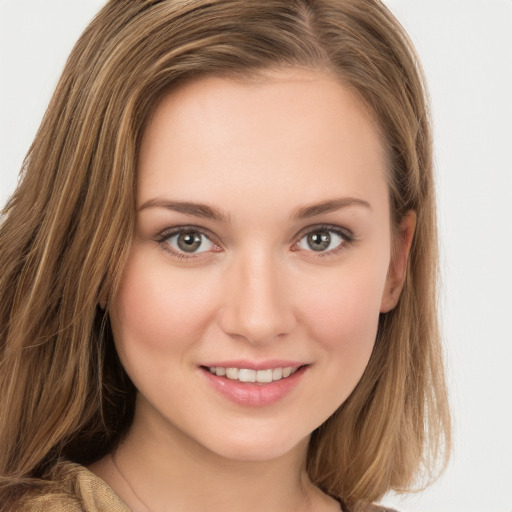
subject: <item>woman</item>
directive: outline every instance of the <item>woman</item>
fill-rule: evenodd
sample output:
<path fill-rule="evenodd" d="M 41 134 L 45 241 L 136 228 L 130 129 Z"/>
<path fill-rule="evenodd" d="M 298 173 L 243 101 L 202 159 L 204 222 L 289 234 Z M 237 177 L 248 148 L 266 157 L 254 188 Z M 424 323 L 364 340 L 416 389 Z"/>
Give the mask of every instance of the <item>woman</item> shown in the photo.
<path fill-rule="evenodd" d="M 85 31 L 73 51 L 25 164 L 23 179 L 6 208 L 0 235 L 1 338 L 0 397 L 0 510 L 172 511 L 193 510 L 371 510 L 386 491 L 409 489 L 420 469 L 433 471 L 444 444 L 449 447 L 449 423 L 436 314 L 436 228 L 428 111 L 414 53 L 397 21 L 379 2 L 358 0 L 148 1 L 109 1 Z"/>

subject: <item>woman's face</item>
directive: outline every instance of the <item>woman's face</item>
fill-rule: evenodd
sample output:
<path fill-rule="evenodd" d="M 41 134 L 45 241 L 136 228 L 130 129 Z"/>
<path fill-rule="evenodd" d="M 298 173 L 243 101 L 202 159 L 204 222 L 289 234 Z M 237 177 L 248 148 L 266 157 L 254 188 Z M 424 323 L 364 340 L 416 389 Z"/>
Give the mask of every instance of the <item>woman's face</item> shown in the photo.
<path fill-rule="evenodd" d="M 392 307 L 396 299 L 396 270 L 391 262 L 391 232 L 384 150 L 375 124 L 356 97 L 331 76 L 313 71 L 291 70 L 242 83 L 220 78 L 204 78 L 170 93 L 161 101 L 143 136 L 139 162 L 136 236 L 119 289 L 110 308 L 117 352 L 139 393 L 135 420 L 149 429 L 181 436 L 216 454 L 241 460 L 273 459 L 299 445 L 344 402 L 361 377 L 374 346 L 379 313 Z"/>

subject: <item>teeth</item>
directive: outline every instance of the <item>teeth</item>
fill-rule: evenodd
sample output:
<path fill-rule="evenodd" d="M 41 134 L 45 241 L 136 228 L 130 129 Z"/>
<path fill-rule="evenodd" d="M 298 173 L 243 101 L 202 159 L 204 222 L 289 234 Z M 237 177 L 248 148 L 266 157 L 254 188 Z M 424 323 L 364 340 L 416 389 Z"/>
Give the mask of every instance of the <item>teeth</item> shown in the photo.
<path fill-rule="evenodd" d="M 281 368 L 274 368 L 272 372 L 272 379 L 275 381 L 279 380 L 283 378 L 283 369 Z"/>
<path fill-rule="evenodd" d="M 238 373 L 238 379 L 242 382 L 255 382 L 256 380 L 256 371 L 251 369 L 240 369 Z"/>
<path fill-rule="evenodd" d="M 226 368 L 226 377 L 233 380 L 237 380 L 239 376 L 239 370 L 236 368 Z"/>
<path fill-rule="evenodd" d="M 273 378 L 273 370 L 269 369 L 267 370 L 258 370 L 256 373 L 256 381 L 262 383 L 267 383 L 272 382 Z"/>
<path fill-rule="evenodd" d="M 240 368 L 209 367 L 210 374 L 211 373 L 218 376 L 224 376 L 232 380 L 238 380 L 241 382 L 247 382 L 252 383 L 256 382 L 261 383 L 269 383 L 289 377 L 299 369 L 295 367 L 280 367 L 272 369 L 257 370 Z"/>

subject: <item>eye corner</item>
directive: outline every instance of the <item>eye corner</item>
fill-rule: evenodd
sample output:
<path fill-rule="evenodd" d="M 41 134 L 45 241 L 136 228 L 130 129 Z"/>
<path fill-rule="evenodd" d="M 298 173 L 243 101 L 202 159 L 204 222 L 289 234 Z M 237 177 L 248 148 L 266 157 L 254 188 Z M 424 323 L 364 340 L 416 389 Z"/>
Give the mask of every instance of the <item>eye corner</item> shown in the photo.
<path fill-rule="evenodd" d="M 333 256 L 345 249 L 354 242 L 354 236 L 351 230 L 337 225 L 317 224 L 319 225 L 310 226 L 300 232 L 297 237 L 297 241 L 291 246 L 291 251 L 295 252 L 299 251 L 303 251 L 310 254 L 310 256 L 315 257 Z M 320 235 L 318 247 L 310 245 L 314 238 L 308 239 L 316 235 Z M 333 243 L 337 244 L 333 247 L 330 247 Z"/>
<path fill-rule="evenodd" d="M 205 230 L 195 226 L 174 226 L 176 227 L 167 228 L 158 233 L 153 239 L 160 249 L 167 253 L 172 257 L 181 260 L 190 260 L 206 256 L 210 253 L 218 253 L 223 251 L 223 249 L 214 236 Z M 193 240 L 179 240 L 184 236 L 192 236 Z"/>

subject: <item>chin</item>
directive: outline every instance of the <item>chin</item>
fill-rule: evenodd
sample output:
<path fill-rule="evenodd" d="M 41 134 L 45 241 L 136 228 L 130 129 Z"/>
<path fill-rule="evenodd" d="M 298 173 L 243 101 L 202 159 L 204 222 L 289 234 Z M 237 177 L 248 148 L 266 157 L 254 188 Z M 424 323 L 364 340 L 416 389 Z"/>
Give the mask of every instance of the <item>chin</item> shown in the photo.
<path fill-rule="evenodd" d="M 278 459 L 292 453 L 300 453 L 303 458 L 307 448 L 310 436 L 297 438 L 290 433 L 285 432 L 282 427 L 278 432 L 271 432 L 261 429 L 258 433 L 254 434 L 254 429 L 250 434 L 246 429 L 244 434 L 242 430 L 238 430 L 235 434 L 229 433 L 223 435 L 221 439 L 210 439 L 210 443 L 203 445 L 210 451 L 225 459 L 242 462 L 263 462 Z"/>
<path fill-rule="evenodd" d="M 295 445 L 285 443 L 275 444 L 270 440 L 260 443 L 242 444 L 242 443 L 225 447 L 219 455 L 228 460 L 242 462 L 264 462 L 279 459 L 296 452 L 303 453 L 307 448 L 309 437 Z"/>

